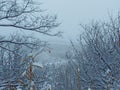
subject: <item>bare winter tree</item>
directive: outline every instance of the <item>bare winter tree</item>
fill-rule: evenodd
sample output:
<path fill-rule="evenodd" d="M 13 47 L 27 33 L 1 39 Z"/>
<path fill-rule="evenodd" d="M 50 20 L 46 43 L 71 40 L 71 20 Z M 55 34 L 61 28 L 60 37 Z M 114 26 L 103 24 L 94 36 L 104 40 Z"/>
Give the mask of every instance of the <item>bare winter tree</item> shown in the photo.
<path fill-rule="evenodd" d="M 33 31 L 44 34 L 52 36 L 56 36 L 60 34 L 60 32 L 58 32 L 54 34 L 50 33 L 52 28 L 56 27 L 60 24 L 56 22 L 57 17 L 56 16 L 52 16 L 41 14 L 43 12 L 40 8 L 40 4 L 36 3 L 32 0 L 20 0 L 22 1 L 14 0 L 1 0 L 0 3 L 0 26 L 3 27 L 11 27 L 20 29 L 28 31 Z"/>
<path fill-rule="evenodd" d="M 56 22 L 57 17 L 55 16 L 51 16 L 43 14 L 42 15 L 43 10 L 40 9 L 40 4 L 37 4 L 39 3 L 32 1 L 34 0 L 20 0 L 22 1 L 14 0 L 1 0 L 0 3 L 0 27 L 9 27 L 7 28 L 12 27 L 14 29 L 18 30 L 18 29 L 26 31 L 32 31 L 51 36 L 59 36 L 61 32 L 57 32 L 53 34 L 51 29 L 52 29 L 58 26 L 60 24 Z M 14 43 L 12 42 L 8 41 L 11 43 Z M 2 41 L 0 41 L 0 42 L 4 42 Z"/>
<path fill-rule="evenodd" d="M 61 34 L 61 32 L 56 31 L 56 32 L 52 30 L 54 28 L 59 26 L 57 25 L 61 24 L 57 22 L 57 16 L 53 16 L 45 15 L 44 10 L 41 10 L 40 8 L 40 4 L 37 3 L 39 2 L 35 2 L 32 0 L 1 0 L 0 3 L 0 27 L 6 27 L 4 30 L 6 30 L 10 28 L 16 30 L 21 30 L 26 32 L 27 31 L 36 32 L 40 34 L 51 36 L 60 36 Z M 13 35 L 9 37 L 7 37 L 0 35 L 0 59 L 0 70 L 2 74 L 0 74 L 0 87 L 6 85 L 8 86 L 4 89 L 7 90 L 6 88 L 10 87 L 8 90 L 13 90 L 13 87 L 10 86 L 19 85 L 15 83 L 22 79 L 22 77 L 20 75 L 27 66 L 29 66 L 28 63 L 30 64 L 29 61 L 28 56 L 27 54 L 31 52 L 39 49 L 42 47 L 46 46 L 46 43 L 36 39 L 30 36 L 23 36 Z M 25 61 L 22 65 L 20 60 L 24 58 L 26 59 L 22 61 Z M 1 29 L 2 32 L 3 29 Z M 33 59 L 33 58 L 34 57 L 30 58 Z M 24 84 L 22 83 L 21 83 L 22 85 Z M 30 73 L 29 70 L 28 72 Z M 25 82 L 27 82 L 26 80 Z M 13 77 L 14 76 L 16 77 Z M 29 80 L 29 77 L 28 78 Z"/>
<path fill-rule="evenodd" d="M 17 34 L 13 35 L 12 35 L 9 37 L 8 38 L 2 37 L 1 41 L 4 41 L 0 43 L 1 47 L 0 48 L 0 74 L 1 72 L 0 77 L 0 89 L 2 89 L 4 87 L 5 90 L 9 90 L 10 89 L 18 87 L 16 86 L 21 86 L 25 88 L 27 87 L 29 83 L 28 82 L 30 79 L 29 75 L 30 71 L 29 73 L 30 63 L 31 63 L 30 58 L 32 56 L 28 55 L 32 52 L 36 52 L 39 48 L 40 52 L 46 47 L 47 47 L 47 46 L 46 42 L 44 42 L 30 36 L 29 37 L 25 36 L 20 36 Z M 36 82 L 35 84 L 39 83 L 40 82 Z M 35 78 L 33 79 L 35 79 L 39 78 L 37 77 Z M 6 42 L 7 41 L 9 42 Z M 6 48 L 3 48 L 4 47 Z"/>
<path fill-rule="evenodd" d="M 102 23 L 98 22 L 94 22 L 90 25 L 81 25 L 84 30 L 85 30 L 84 34 L 81 35 L 78 41 L 78 42 L 80 46 L 78 48 L 78 44 L 77 47 L 72 41 L 73 52 L 74 50 L 74 57 L 72 58 L 72 62 L 73 60 L 78 64 L 80 71 L 80 75 L 81 89 L 84 90 L 90 89 L 93 90 L 111 90 L 111 89 L 115 90 L 119 90 L 120 78 L 119 80 L 120 74 L 120 59 L 119 61 L 120 56 L 119 52 L 120 48 L 119 44 L 120 40 L 119 32 L 120 28 L 120 20 L 119 16 L 115 19 L 110 18 L 110 22 L 105 23 L 107 22 Z"/>

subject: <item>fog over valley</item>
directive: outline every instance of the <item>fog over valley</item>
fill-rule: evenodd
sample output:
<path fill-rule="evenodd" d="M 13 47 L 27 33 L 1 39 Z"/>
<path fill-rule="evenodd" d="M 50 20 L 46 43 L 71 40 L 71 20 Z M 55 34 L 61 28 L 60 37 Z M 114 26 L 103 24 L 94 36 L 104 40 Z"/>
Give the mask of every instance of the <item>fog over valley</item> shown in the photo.
<path fill-rule="evenodd" d="M 120 90 L 120 0 L 0 0 L 0 90 Z"/>

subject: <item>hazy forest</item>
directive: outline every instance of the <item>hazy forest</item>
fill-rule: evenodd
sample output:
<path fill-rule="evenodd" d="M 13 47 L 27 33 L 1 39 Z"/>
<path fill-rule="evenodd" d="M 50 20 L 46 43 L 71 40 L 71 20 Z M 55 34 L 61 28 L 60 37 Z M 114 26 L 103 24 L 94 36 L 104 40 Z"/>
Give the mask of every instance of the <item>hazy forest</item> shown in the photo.
<path fill-rule="evenodd" d="M 38 0 L 0 0 L 0 59 L 0 90 L 120 90 L 120 14 L 118 10 L 117 16 L 113 17 L 109 13 L 108 16 L 109 20 L 100 21 L 94 20 L 89 23 L 83 24 L 82 22 L 78 23 L 79 25 L 79 29 L 83 31 L 77 36 L 76 40 L 68 39 L 69 43 L 66 45 L 56 40 L 55 39 L 55 43 L 50 43 L 49 40 L 41 38 L 63 38 L 64 32 L 59 29 L 64 21 L 59 20 L 59 12 L 56 16 L 56 12 L 54 15 L 47 13 L 47 10 L 41 8 L 42 3 L 35 2 Z M 2 34 L 2 30 L 3 31 L 8 34 Z M 72 34 L 74 31 L 69 30 Z"/>

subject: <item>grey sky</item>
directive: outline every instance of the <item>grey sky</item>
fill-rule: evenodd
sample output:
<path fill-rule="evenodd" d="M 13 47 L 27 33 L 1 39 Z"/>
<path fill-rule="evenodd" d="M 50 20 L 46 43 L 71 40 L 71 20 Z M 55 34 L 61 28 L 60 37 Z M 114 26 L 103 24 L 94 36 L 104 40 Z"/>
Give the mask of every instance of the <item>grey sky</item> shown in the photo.
<path fill-rule="evenodd" d="M 81 23 L 85 23 L 84 24 L 88 23 L 93 20 L 108 20 L 108 12 L 112 14 L 113 16 L 117 15 L 117 13 L 120 9 L 120 0 L 42 0 L 43 4 L 42 7 L 49 10 L 46 11 L 49 12 L 49 13 L 55 15 L 53 14 L 57 14 L 59 18 L 60 21 L 62 21 L 62 24 L 57 28 L 64 32 L 63 36 L 64 36 L 65 39 L 73 39 L 77 37 L 77 36 L 81 31 L 80 32 L 80 28 L 79 24 Z"/>
<path fill-rule="evenodd" d="M 42 37 L 42 40 L 43 39 L 56 42 L 60 42 L 60 43 L 65 41 L 65 42 L 70 39 L 75 40 L 77 37 L 82 31 L 79 25 L 81 23 L 85 24 L 91 22 L 93 20 L 108 20 L 108 12 L 112 14 L 113 16 L 117 16 L 117 12 L 120 11 L 120 0 L 34 0 L 40 2 L 42 2 L 43 3 L 41 7 L 43 9 L 47 9 L 46 13 L 47 12 L 51 15 L 57 14 L 58 16 L 58 21 L 62 22 L 62 23 L 57 29 L 64 32 L 63 34 L 63 38 L 47 37 L 48 36 Z M 7 32 L 2 30 L 3 34 Z M 35 34 L 33 35 L 39 36 L 39 34 Z M 41 36 L 39 37 L 41 38 Z"/>
<path fill-rule="evenodd" d="M 112 14 L 113 16 L 117 16 L 118 11 L 120 11 L 120 0 L 35 0 L 43 3 L 41 7 L 43 9 L 47 9 L 46 13 L 47 12 L 51 15 L 57 14 L 58 16 L 58 21 L 62 22 L 62 24 L 57 28 L 56 29 L 64 32 L 63 37 L 64 38 L 58 38 L 46 36 L 41 36 L 40 34 L 36 33 L 33 35 L 40 37 L 40 39 L 46 40 L 50 42 L 51 43 L 52 53 L 51 55 L 58 57 L 59 55 L 60 59 L 62 57 L 64 57 L 66 51 L 67 51 L 69 47 L 69 45 L 65 45 L 70 43 L 68 42 L 70 39 L 75 40 L 77 37 L 82 31 L 79 25 L 81 23 L 86 24 L 92 21 L 93 20 L 108 20 L 108 12 Z M 6 32 L 5 28 L 1 28 L 2 32 L 1 33 L 5 34 L 10 32 L 15 29 L 10 28 L 6 30 L 9 32 Z M 27 33 L 22 32 L 25 34 Z"/>

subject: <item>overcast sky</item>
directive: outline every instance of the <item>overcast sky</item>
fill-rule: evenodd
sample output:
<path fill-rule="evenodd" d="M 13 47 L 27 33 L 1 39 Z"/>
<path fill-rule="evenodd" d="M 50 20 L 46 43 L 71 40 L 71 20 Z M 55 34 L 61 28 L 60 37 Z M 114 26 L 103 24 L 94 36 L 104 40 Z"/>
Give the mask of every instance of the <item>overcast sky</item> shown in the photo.
<path fill-rule="evenodd" d="M 75 40 L 82 31 L 80 26 L 79 25 L 80 23 L 85 24 L 89 23 L 93 20 L 99 20 L 103 21 L 104 20 L 108 20 L 108 13 L 109 13 L 114 16 L 117 16 L 118 12 L 119 10 L 120 12 L 120 0 L 34 0 L 36 1 L 44 3 L 41 6 L 42 9 L 47 9 L 47 11 L 50 15 L 54 15 L 57 14 L 58 16 L 58 21 L 63 23 L 57 28 L 56 29 L 64 32 L 63 34 L 63 38 L 56 38 L 52 37 L 52 38 L 46 36 L 42 38 L 46 40 L 46 38 L 50 41 L 59 42 L 63 42 L 63 43 L 70 39 Z M 40 38 L 42 37 L 39 34 L 35 34 L 36 36 L 40 36 Z M 6 33 L 6 31 L 1 31 L 4 33 Z M 49 38 L 51 39 L 48 39 Z"/>
<path fill-rule="evenodd" d="M 41 2 L 43 3 L 42 6 L 45 10 L 46 8 L 48 13 L 49 11 L 49 13 L 55 15 L 53 14 L 57 14 L 60 22 L 62 22 L 62 24 L 57 28 L 65 33 L 63 35 L 64 39 L 75 39 L 78 35 L 78 34 L 82 32 L 79 25 L 81 23 L 85 24 L 88 23 L 93 20 L 99 20 L 103 21 L 104 20 L 108 20 L 108 13 L 109 13 L 114 16 L 117 15 L 117 12 L 120 11 L 120 0 L 42 0 Z"/>

